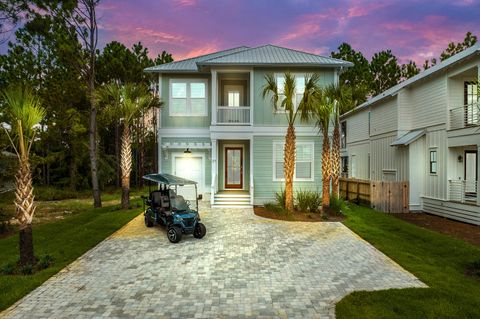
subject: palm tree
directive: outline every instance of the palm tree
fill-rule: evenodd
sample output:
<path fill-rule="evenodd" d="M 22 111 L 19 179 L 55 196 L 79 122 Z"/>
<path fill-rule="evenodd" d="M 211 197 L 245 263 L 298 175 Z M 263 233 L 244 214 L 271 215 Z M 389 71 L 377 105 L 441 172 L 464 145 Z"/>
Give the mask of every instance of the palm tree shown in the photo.
<path fill-rule="evenodd" d="M 330 206 L 330 183 L 332 172 L 332 164 L 330 150 L 330 143 L 329 130 L 331 118 L 334 107 L 333 99 L 331 97 L 331 87 L 327 87 L 316 91 L 315 98 L 315 105 L 313 109 L 313 114 L 316 120 L 316 124 L 323 138 L 322 145 L 322 209 L 323 211 Z"/>
<path fill-rule="evenodd" d="M 41 103 L 39 99 L 31 90 L 20 87 L 10 87 L 3 92 L 2 96 L 4 104 L 4 111 L 11 127 L 10 132 L 5 128 L 6 133 L 13 149 L 18 159 L 18 168 L 15 177 L 15 198 L 14 202 L 16 211 L 16 217 L 19 222 L 19 231 L 20 265 L 31 265 L 35 263 L 35 259 L 33 245 L 32 222 L 36 207 L 34 203 L 34 199 L 31 169 L 29 155 L 32 145 L 35 140 L 36 130 L 36 125 L 45 117 L 45 110 L 41 107 Z"/>
<path fill-rule="evenodd" d="M 285 207 L 289 212 L 293 212 L 293 181 L 295 166 L 296 137 L 294 124 L 298 115 L 300 115 L 300 121 L 307 121 L 311 115 L 308 111 L 311 107 L 314 93 L 318 88 L 317 83 L 319 79 L 319 75 L 315 74 L 305 77 L 305 87 L 301 101 L 297 107 L 294 101 L 297 94 L 295 76 L 287 72 L 284 75 L 284 85 L 280 89 L 275 78 L 271 73 L 265 76 L 266 83 L 263 87 L 263 98 L 265 99 L 267 95 L 271 95 L 271 101 L 276 112 L 279 109 L 285 110 L 285 114 L 288 125 L 285 141 L 284 152 L 284 166 L 285 188 Z"/>
<path fill-rule="evenodd" d="M 355 106 L 354 100 L 352 94 L 352 90 L 348 85 L 345 84 L 341 85 L 329 86 L 326 91 L 327 96 L 333 103 L 333 121 L 334 127 L 332 141 L 331 162 L 332 192 L 332 196 L 338 198 L 339 196 L 339 192 L 340 162 L 340 115 L 341 115 L 350 110 Z"/>
<path fill-rule="evenodd" d="M 130 175 L 132 168 L 132 153 L 131 148 L 132 144 L 131 131 L 131 126 L 134 120 L 138 118 L 144 114 L 146 110 L 155 107 L 160 107 L 161 103 L 157 97 L 150 93 L 145 85 L 139 84 L 128 83 L 124 85 L 120 85 L 115 83 L 110 83 L 100 88 L 97 92 L 97 99 L 106 107 L 105 112 L 107 116 L 115 118 L 123 122 L 123 128 L 120 155 L 121 180 L 122 188 L 121 206 L 125 209 L 129 208 Z"/>

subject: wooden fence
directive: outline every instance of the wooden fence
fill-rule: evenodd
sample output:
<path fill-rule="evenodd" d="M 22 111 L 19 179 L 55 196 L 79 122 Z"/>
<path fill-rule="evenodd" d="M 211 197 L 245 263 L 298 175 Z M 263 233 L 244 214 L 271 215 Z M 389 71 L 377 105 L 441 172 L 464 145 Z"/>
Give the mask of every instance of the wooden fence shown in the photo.
<path fill-rule="evenodd" d="M 374 181 L 354 179 L 340 178 L 340 196 L 347 200 L 370 205 L 373 208 L 377 210 L 392 213 L 405 213 L 409 212 L 409 186 L 408 181 Z"/>

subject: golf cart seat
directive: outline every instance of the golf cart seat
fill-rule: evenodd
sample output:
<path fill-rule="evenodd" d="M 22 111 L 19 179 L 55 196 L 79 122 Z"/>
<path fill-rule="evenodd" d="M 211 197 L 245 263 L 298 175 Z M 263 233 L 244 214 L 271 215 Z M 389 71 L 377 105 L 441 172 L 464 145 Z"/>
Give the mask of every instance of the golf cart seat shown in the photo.
<path fill-rule="evenodd" d="M 165 191 L 161 190 L 155 190 L 157 191 L 152 191 L 150 195 L 151 203 L 152 207 L 157 208 L 162 208 L 166 210 L 168 210 L 170 206 L 170 203 L 169 196 L 165 194 Z"/>

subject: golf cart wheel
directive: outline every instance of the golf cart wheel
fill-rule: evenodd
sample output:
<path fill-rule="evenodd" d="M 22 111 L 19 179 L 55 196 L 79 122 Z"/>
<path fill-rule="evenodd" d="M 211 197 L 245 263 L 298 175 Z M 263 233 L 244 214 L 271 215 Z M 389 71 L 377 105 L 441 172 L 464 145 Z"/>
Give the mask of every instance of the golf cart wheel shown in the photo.
<path fill-rule="evenodd" d="M 172 226 L 168 228 L 167 232 L 167 236 L 170 242 L 174 243 L 178 243 L 181 240 L 182 236 L 182 231 L 180 227 L 176 226 Z"/>
<path fill-rule="evenodd" d="M 206 229 L 205 225 L 201 223 L 197 223 L 197 225 L 194 231 L 194 237 L 199 239 L 203 238 L 206 234 Z"/>
<path fill-rule="evenodd" d="M 154 223 L 152 219 L 152 213 L 151 211 L 147 211 L 144 215 L 144 219 L 146 227 L 153 227 L 154 225 Z"/>

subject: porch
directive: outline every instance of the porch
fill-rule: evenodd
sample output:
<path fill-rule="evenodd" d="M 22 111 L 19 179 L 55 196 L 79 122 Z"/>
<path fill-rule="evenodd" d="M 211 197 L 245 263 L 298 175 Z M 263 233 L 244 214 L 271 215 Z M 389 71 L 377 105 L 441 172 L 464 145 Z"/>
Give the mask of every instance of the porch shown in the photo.
<path fill-rule="evenodd" d="M 478 152 L 478 145 L 466 145 L 464 146 L 449 147 L 447 160 L 448 166 L 448 200 L 452 202 L 480 206 L 480 195 L 478 189 L 478 173 L 479 169 Z"/>
<path fill-rule="evenodd" d="M 224 126 L 231 125 L 243 125 L 247 126 L 252 125 L 253 119 L 252 107 L 253 93 L 253 71 L 249 70 L 243 71 L 236 71 L 227 70 L 223 71 L 212 71 L 212 125 L 220 125 Z"/>
<path fill-rule="evenodd" d="M 480 89 L 478 79 L 480 78 L 479 73 L 480 66 L 476 65 L 470 65 L 449 76 L 448 81 L 449 122 L 448 126 L 450 130 L 463 129 L 473 127 L 478 127 L 480 124 L 480 112 L 479 93 Z"/>
<path fill-rule="evenodd" d="M 215 139 L 212 142 L 212 174 L 211 197 L 211 205 L 215 207 L 250 207 L 253 203 L 253 190 L 252 161 L 251 140 Z"/>

